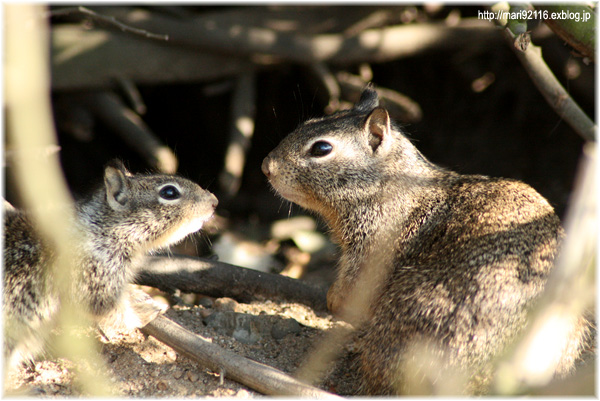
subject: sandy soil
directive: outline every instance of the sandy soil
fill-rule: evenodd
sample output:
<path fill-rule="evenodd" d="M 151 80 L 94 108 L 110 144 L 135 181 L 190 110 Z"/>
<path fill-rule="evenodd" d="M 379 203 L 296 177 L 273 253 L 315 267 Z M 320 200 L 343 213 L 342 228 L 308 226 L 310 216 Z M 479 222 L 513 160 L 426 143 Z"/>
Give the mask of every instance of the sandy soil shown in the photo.
<path fill-rule="evenodd" d="M 292 374 L 310 350 L 311 344 L 323 335 L 324 331 L 335 325 L 331 315 L 323 313 L 317 314 L 307 306 L 291 303 L 257 302 L 250 304 L 242 304 L 227 298 L 215 299 L 206 298 L 202 301 L 205 305 L 175 305 L 167 312 L 167 316 L 192 331 L 233 352 Z M 204 396 L 249 398 L 260 394 L 236 382 L 220 378 L 220 372 L 213 372 L 182 356 L 152 337 L 146 336 L 138 330 L 130 333 L 119 332 L 108 341 L 92 329 L 87 333 L 96 337 L 100 343 L 102 358 L 106 363 L 106 370 L 115 395 L 139 397 L 193 397 Z M 23 367 L 9 375 L 6 385 L 10 389 L 6 395 L 15 394 L 51 396 L 76 396 L 85 395 L 74 379 L 73 364 L 63 359 L 52 359 L 36 362 L 34 366 Z M 257 321 L 248 335 L 243 326 L 244 318 Z M 346 392 L 345 388 L 335 388 L 326 380 L 321 387 L 327 390 Z M 231 317 L 241 323 L 234 334 L 236 324 Z"/>

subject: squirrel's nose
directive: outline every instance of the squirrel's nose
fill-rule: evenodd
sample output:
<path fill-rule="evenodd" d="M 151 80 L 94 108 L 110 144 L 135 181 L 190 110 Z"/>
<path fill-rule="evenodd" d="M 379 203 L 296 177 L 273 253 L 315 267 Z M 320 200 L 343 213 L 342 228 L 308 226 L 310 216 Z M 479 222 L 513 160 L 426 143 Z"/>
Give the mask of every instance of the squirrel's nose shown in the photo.
<path fill-rule="evenodd" d="M 218 201 L 217 197 L 213 194 L 212 193 L 210 194 L 211 198 L 211 204 L 214 210 L 217 207 L 219 202 Z"/>
<path fill-rule="evenodd" d="M 268 156 L 263 160 L 261 168 L 263 173 L 269 178 L 271 173 L 269 168 L 270 160 L 271 160 L 269 156 Z"/>

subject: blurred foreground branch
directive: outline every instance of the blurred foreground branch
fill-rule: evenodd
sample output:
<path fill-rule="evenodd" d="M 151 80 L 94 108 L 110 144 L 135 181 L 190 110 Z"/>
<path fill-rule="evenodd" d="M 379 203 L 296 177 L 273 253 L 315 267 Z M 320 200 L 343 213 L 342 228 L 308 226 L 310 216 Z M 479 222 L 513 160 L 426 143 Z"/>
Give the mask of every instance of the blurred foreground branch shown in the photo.
<path fill-rule="evenodd" d="M 579 325 L 580 316 L 593 307 L 595 300 L 595 268 L 597 249 L 596 175 L 597 157 L 595 143 L 588 143 L 584 149 L 575 187 L 567 214 L 565 225 L 567 236 L 543 294 L 530 315 L 531 322 L 522 338 L 503 360 L 499 363 L 495 386 L 495 391 L 500 394 L 515 394 L 531 388 L 547 385 L 552 378 L 560 353 L 571 335 L 571 331 Z M 588 388 L 594 388 L 593 375 L 586 384 Z"/>
<path fill-rule="evenodd" d="M 111 392 L 110 384 L 102 372 L 92 371 L 91 367 L 103 366 L 92 338 L 75 336 L 72 330 L 86 327 L 89 323 L 79 306 L 71 301 L 71 272 L 75 270 L 74 253 L 76 240 L 70 222 L 74 221 L 74 212 L 70 195 L 62 174 L 57 152 L 41 153 L 42 149 L 52 149 L 57 146 L 50 105 L 49 57 L 47 48 L 48 28 L 43 17 L 44 9 L 41 5 L 10 4 L 5 6 L 6 69 L 5 74 L 6 92 L 7 134 L 9 143 L 15 150 L 14 168 L 19 190 L 42 236 L 53 240 L 55 255 L 54 264 L 50 267 L 60 295 L 61 304 L 57 319 L 62 332 L 53 346 L 60 356 L 64 356 L 76 363 L 78 368 L 76 378 L 86 394 L 108 396 Z"/>

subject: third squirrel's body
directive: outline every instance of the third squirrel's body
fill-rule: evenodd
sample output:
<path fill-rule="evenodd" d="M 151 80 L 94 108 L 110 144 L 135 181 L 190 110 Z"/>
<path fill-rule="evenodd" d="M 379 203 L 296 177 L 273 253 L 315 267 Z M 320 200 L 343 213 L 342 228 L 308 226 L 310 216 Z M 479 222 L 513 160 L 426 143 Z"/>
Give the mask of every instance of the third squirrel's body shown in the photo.
<path fill-rule="evenodd" d="M 304 123 L 264 159 L 263 170 L 276 190 L 285 198 L 322 215 L 331 227 L 333 239 L 342 247 L 337 278 L 328 292 L 328 306 L 335 314 L 343 310 L 359 279 L 383 273 L 367 311 L 368 319 L 362 324 L 357 345 L 362 391 L 371 394 L 389 394 L 411 392 L 410 382 L 421 382 L 419 369 L 412 362 L 419 354 L 440 357 L 436 362 L 423 362 L 439 372 L 448 369 L 478 372 L 518 334 L 525 323 L 527 309 L 543 289 L 564 235 L 559 220 L 549 203 L 531 187 L 519 181 L 458 174 L 438 167 L 426 160 L 390 120 L 387 111 L 379 107 L 375 91 L 367 89 L 354 109 Z M 570 370 L 579 353 L 585 329 L 574 323 L 572 336 L 558 353 L 555 369 L 559 374 Z M 469 387 L 460 391 L 483 391 Z"/>

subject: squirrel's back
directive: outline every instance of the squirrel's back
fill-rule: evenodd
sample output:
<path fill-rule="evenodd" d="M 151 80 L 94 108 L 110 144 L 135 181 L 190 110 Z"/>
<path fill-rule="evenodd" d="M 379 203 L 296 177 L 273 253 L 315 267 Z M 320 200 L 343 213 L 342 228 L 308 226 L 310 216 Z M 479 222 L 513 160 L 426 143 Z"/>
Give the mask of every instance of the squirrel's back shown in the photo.
<path fill-rule="evenodd" d="M 531 304 L 542 292 L 557 255 L 564 234 L 559 220 L 546 200 L 530 187 L 517 181 L 475 176 L 457 176 L 443 191 L 438 208 L 429 204 L 415 211 L 413 216 L 421 219 L 420 224 L 404 237 L 401 231 L 394 249 L 393 268 L 373 307 L 372 318 L 361 331 L 359 346 L 363 390 L 371 394 L 384 394 L 413 391 L 414 379 L 404 371 L 417 368 L 408 362 L 412 358 L 444 355 L 435 361 L 436 371 L 434 375 L 449 369 L 463 369 L 478 372 L 491 369 L 486 364 L 517 336 L 526 323 L 526 313 Z M 560 357 L 555 370 L 560 374 L 567 373 L 572 367 L 586 332 L 584 328 L 559 350 Z M 484 392 L 490 376 L 489 370 L 468 383 L 468 392 Z M 433 363 L 425 359 L 422 364 Z"/>

